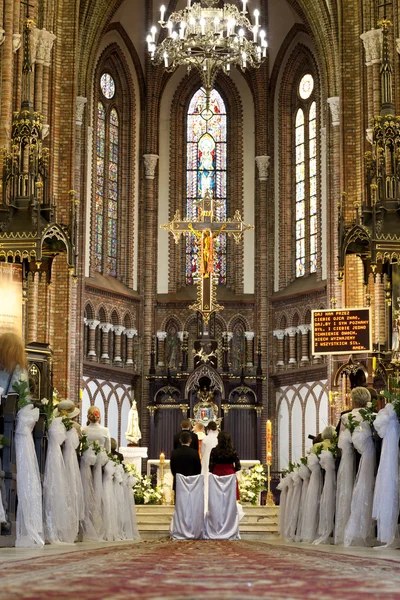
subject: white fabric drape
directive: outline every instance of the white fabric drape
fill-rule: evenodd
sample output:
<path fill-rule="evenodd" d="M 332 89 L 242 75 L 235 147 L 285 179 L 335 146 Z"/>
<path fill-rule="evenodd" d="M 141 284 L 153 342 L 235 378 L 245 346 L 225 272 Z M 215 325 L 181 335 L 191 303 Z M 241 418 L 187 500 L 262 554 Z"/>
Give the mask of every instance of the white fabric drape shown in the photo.
<path fill-rule="evenodd" d="M 84 518 L 81 522 L 81 528 L 83 541 L 101 541 L 96 528 L 96 524 L 101 517 L 98 510 L 95 498 L 92 473 L 91 468 L 96 462 L 97 458 L 95 453 L 92 447 L 89 447 L 81 456 L 80 468 L 84 497 L 84 501 L 85 509 Z"/>
<path fill-rule="evenodd" d="M 62 421 L 62 417 L 53 418 L 48 430 L 48 443 L 43 488 L 43 503 L 45 539 L 52 544 L 67 542 L 74 543 L 75 537 L 71 529 L 71 522 L 74 518 L 72 510 L 69 487 L 65 465 L 61 449 L 61 445 L 66 439 L 67 435 L 66 429 Z"/>
<path fill-rule="evenodd" d="M 325 475 L 323 488 L 320 503 L 318 534 L 318 538 L 312 543 L 316 544 L 327 543 L 334 529 L 335 504 L 336 488 L 335 458 L 332 452 L 328 450 L 323 450 L 320 455 L 320 467 L 325 470 Z"/>
<path fill-rule="evenodd" d="M 32 433 L 33 428 L 39 417 L 39 409 L 30 404 L 18 410 L 15 434 L 15 445 L 16 457 L 18 502 L 16 524 L 16 547 L 27 547 L 44 546 L 43 518 L 42 505 L 42 489 L 39 470 Z"/>
<path fill-rule="evenodd" d="M 287 476 L 287 492 L 285 512 L 284 521 L 284 530 L 283 535 L 284 539 L 288 539 L 288 529 L 290 521 L 291 510 L 292 506 L 293 484 L 293 474 L 291 471 Z"/>
<path fill-rule="evenodd" d="M 299 473 L 299 469 L 297 466 L 292 473 L 293 488 L 292 491 L 290 511 L 285 527 L 286 531 L 286 539 L 294 541 L 295 539 L 296 531 L 298 522 L 300 506 L 302 487 L 303 481 Z"/>
<path fill-rule="evenodd" d="M 239 530 L 239 519 L 236 501 L 236 475 L 218 476 L 210 473 L 209 480 L 209 493 L 208 508 L 205 519 L 204 535 L 205 539 L 218 539 L 235 540 L 240 539 Z"/>
<path fill-rule="evenodd" d="M 352 436 L 354 448 L 361 454 L 361 458 L 357 474 L 352 497 L 350 518 L 345 528 L 344 541 L 344 546 L 355 545 L 366 545 L 368 538 L 372 537 L 372 511 L 374 487 L 375 455 L 375 450 L 372 438 L 372 434 L 369 422 L 363 421 L 354 431 Z"/>
<path fill-rule="evenodd" d="M 399 467 L 399 447 L 400 427 L 397 416 L 392 404 L 389 403 L 379 412 L 374 422 L 374 428 L 383 440 L 379 466 L 376 479 L 373 503 L 373 518 L 377 520 L 377 539 L 387 544 L 391 544 L 398 535 L 399 495 L 399 479 L 398 475 Z"/>
<path fill-rule="evenodd" d="M 3 493 L 5 497 L 4 491 L 4 481 L 5 473 L 2 469 L 2 463 L 0 458 L 0 523 L 3 523 L 7 521 L 7 517 L 3 503 Z M 0 395 L 0 400 L 1 398 L 1 393 Z"/>
<path fill-rule="evenodd" d="M 280 499 L 278 521 L 278 527 L 281 538 L 284 538 L 285 528 L 285 516 L 287 499 L 288 489 L 288 473 L 284 478 L 282 478 L 277 487 L 278 490 L 280 490 Z"/>
<path fill-rule="evenodd" d="M 203 439 L 201 447 L 202 458 L 201 463 L 201 473 L 204 479 L 204 508 L 205 512 L 207 511 L 208 501 L 208 488 L 209 466 L 209 462 L 211 450 L 217 446 L 218 442 L 218 431 L 210 430 L 205 438 Z"/>
<path fill-rule="evenodd" d="M 355 453 L 352 440 L 352 435 L 348 429 L 344 429 L 340 434 L 338 441 L 338 446 L 341 450 L 341 457 L 337 477 L 336 507 L 334 541 L 335 544 L 344 544 L 344 533 L 346 525 L 350 517 L 351 509 L 351 503 L 355 478 Z"/>
<path fill-rule="evenodd" d="M 302 479 L 303 483 L 302 484 L 301 495 L 297 527 L 295 539 L 296 543 L 301 541 L 301 537 L 302 523 L 304 518 L 306 498 L 308 489 L 311 472 L 307 465 L 301 464 L 299 468 L 299 474 Z"/>
<path fill-rule="evenodd" d="M 318 458 L 315 454 L 309 454 L 307 461 L 307 465 L 311 472 L 310 480 L 307 492 L 301 536 L 302 541 L 311 543 L 315 540 L 317 536 L 319 517 L 319 508 L 322 489 L 322 473 Z"/>
<path fill-rule="evenodd" d="M 203 539 L 204 521 L 204 477 L 201 475 L 190 476 L 186 477 L 181 474 L 177 474 L 176 479 L 176 497 L 175 508 L 171 528 L 171 537 L 176 540 Z"/>
<path fill-rule="evenodd" d="M 68 483 L 71 506 L 70 536 L 68 541 L 74 542 L 79 532 L 79 523 L 84 517 L 84 502 L 82 482 L 79 469 L 79 464 L 76 450 L 80 442 L 78 432 L 73 426 L 67 433 L 63 449 L 63 455 Z"/>
<path fill-rule="evenodd" d="M 117 464 L 115 470 L 113 482 L 114 490 L 114 504 L 113 509 L 116 513 L 117 537 L 114 539 L 121 540 L 126 539 L 124 529 L 124 497 L 123 484 L 124 472 L 123 468 L 121 464 Z"/>
<path fill-rule="evenodd" d="M 132 488 L 136 481 L 135 477 L 128 472 L 124 474 L 124 479 L 123 484 L 124 488 L 124 500 L 126 515 L 126 523 L 125 527 L 126 539 L 138 541 L 140 537 L 137 526 L 136 511 L 133 490 Z"/>
<path fill-rule="evenodd" d="M 103 483 L 103 514 L 105 530 L 105 540 L 110 541 L 117 539 L 117 518 L 114 503 L 114 489 L 113 480 L 116 468 L 115 462 L 111 460 L 104 466 Z"/>

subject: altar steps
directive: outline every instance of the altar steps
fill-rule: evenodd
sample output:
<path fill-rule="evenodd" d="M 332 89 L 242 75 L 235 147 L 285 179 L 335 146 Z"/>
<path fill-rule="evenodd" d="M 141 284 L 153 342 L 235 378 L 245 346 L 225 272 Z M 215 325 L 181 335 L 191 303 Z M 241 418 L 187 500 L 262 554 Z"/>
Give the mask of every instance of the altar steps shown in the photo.
<path fill-rule="evenodd" d="M 243 507 L 245 514 L 240 523 L 240 532 L 242 539 L 249 537 L 255 537 L 278 536 L 278 515 L 279 507 L 253 506 L 247 505 Z M 169 505 L 136 505 L 136 512 L 139 531 L 143 539 L 154 539 L 161 538 L 168 536 L 170 523 L 174 511 L 174 507 Z"/>

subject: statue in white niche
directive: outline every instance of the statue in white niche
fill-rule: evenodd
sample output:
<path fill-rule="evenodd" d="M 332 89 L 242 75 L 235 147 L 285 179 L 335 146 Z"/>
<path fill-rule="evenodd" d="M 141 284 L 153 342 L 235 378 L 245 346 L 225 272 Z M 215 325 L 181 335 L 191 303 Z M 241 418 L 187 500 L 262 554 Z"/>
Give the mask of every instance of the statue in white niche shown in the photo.
<path fill-rule="evenodd" d="M 128 446 L 134 445 L 136 446 L 141 438 L 141 433 L 139 425 L 139 418 L 136 401 L 134 399 L 129 412 L 128 419 L 128 426 L 126 431 L 125 436 L 128 441 Z"/>

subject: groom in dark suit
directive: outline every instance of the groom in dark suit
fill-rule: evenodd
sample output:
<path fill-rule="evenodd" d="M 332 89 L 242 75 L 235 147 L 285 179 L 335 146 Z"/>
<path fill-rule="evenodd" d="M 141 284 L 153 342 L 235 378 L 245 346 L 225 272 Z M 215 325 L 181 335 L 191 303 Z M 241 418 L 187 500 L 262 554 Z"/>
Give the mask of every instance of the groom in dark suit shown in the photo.
<path fill-rule="evenodd" d="M 191 446 L 194 450 L 198 451 L 199 447 L 199 442 L 198 437 L 196 433 L 190 431 L 191 423 L 189 419 L 183 419 L 181 423 L 181 431 L 174 435 L 174 449 L 177 449 L 181 445 L 180 438 L 181 433 L 185 431 L 189 432 L 191 437 Z"/>
<path fill-rule="evenodd" d="M 170 461 L 170 468 L 173 475 L 173 490 L 176 491 L 176 474 L 180 474 L 187 476 L 197 475 L 201 473 L 201 464 L 199 455 L 197 451 L 191 447 L 191 443 L 192 439 L 190 431 L 181 431 L 179 438 L 180 446 L 172 451 Z"/>

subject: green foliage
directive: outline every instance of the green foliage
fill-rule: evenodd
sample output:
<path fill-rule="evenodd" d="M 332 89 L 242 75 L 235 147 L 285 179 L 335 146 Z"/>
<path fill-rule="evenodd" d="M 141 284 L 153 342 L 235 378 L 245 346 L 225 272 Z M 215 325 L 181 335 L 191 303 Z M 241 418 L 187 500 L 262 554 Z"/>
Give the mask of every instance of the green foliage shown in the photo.
<path fill-rule="evenodd" d="M 64 417 L 63 416 L 62 421 L 67 431 L 71 430 L 73 426 L 72 422 L 68 417 Z"/>
<path fill-rule="evenodd" d="M 97 440 L 93 441 L 91 445 L 96 455 L 98 455 L 100 453 L 101 449 L 101 447 L 97 441 L 95 441 Z"/>
<path fill-rule="evenodd" d="M 17 407 L 18 405 L 18 410 L 32 403 L 31 401 L 28 381 L 25 373 L 21 373 L 18 381 L 13 382 L 12 386 L 13 390 L 17 393 L 19 397 Z"/>
<path fill-rule="evenodd" d="M 355 429 L 360 423 L 361 422 L 355 419 L 353 414 L 349 413 L 347 420 L 344 424 L 345 428 L 349 430 L 352 435 Z"/>
<path fill-rule="evenodd" d="M 89 445 L 88 441 L 87 436 L 86 434 L 82 434 L 80 446 L 80 455 L 82 455 L 85 451 L 89 449 Z"/>
<path fill-rule="evenodd" d="M 301 464 L 305 465 L 306 467 L 308 463 L 307 462 L 307 457 L 301 457 L 300 460 Z"/>
<path fill-rule="evenodd" d="M 1 449 L 6 446 L 9 446 L 11 441 L 2 434 L 0 434 L 0 449 Z"/>

